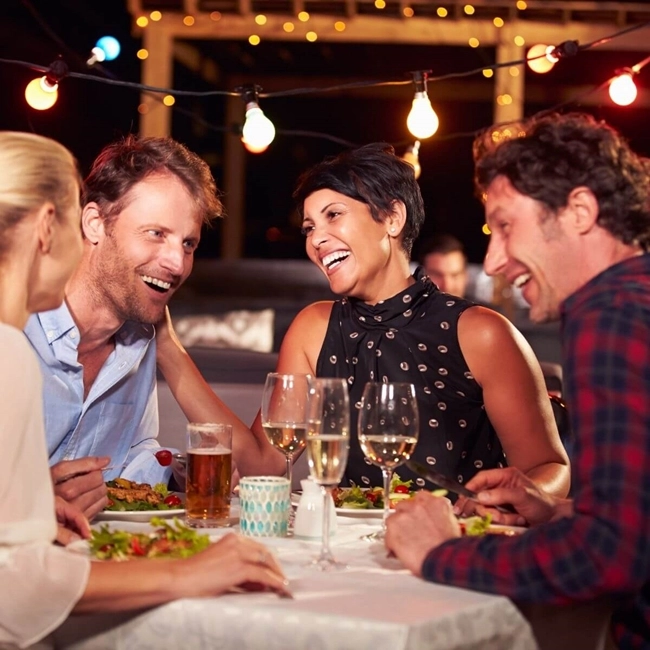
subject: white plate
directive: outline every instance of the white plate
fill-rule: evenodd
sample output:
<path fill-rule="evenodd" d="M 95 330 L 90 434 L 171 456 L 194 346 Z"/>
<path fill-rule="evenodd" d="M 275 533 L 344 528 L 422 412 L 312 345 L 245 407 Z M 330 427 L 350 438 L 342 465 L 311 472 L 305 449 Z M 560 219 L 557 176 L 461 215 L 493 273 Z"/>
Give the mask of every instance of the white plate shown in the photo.
<path fill-rule="evenodd" d="M 335 508 L 336 513 L 339 515 L 351 517 L 366 518 L 379 518 L 383 517 L 383 509 L 370 509 L 348 508 L 339 507 Z"/>
<path fill-rule="evenodd" d="M 129 511 L 113 511 L 105 510 L 97 514 L 93 521 L 122 521 L 145 522 L 149 522 L 152 517 L 170 518 L 177 517 L 184 517 L 186 512 L 184 508 L 179 509 L 157 510 Z"/>
<path fill-rule="evenodd" d="M 383 509 L 370 509 L 348 508 L 338 507 L 334 509 L 338 515 L 351 517 L 366 518 L 374 518 L 383 516 Z M 301 494 L 295 493 L 291 493 L 291 504 L 297 507 L 300 499 Z"/>

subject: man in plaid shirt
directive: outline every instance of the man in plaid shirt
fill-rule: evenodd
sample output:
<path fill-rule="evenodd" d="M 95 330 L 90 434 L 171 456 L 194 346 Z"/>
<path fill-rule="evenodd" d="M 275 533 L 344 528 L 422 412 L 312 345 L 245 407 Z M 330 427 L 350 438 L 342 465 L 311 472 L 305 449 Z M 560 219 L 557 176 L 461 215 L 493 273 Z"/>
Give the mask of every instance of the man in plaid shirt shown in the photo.
<path fill-rule="evenodd" d="M 462 537 L 449 501 L 424 493 L 401 503 L 389 521 L 386 544 L 412 572 L 432 581 L 503 595 L 523 603 L 574 604 L 609 596 L 616 602 L 612 631 L 619 648 L 650 648 L 650 255 L 646 254 L 650 240 L 650 164 L 634 154 L 614 130 L 586 115 L 546 116 L 525 125 L 525 136 L 492 145 L 483 140 L 475 143 L 476 183 L 485 200 L 486 219 L 492 233 L 485 264 L 488 274 L 503 273 L 512 284 L 522 288 L 534 321 L 562 318 L 565 388 L 574 438 L 572 453 L 572 500 L 547 496 L 514 467 L 480 472 L 466 487 L 477 490 L 483 506 L 512 503 L 519 515 L 494 515 L 494 521 L 531 524 L 530 530 L 519 536 Z"/>

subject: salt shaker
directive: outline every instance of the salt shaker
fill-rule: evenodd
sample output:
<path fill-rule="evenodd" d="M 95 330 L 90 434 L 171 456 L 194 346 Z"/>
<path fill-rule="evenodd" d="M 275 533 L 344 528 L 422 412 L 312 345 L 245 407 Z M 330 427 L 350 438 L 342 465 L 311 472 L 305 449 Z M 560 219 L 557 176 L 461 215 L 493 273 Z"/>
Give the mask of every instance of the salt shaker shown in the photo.
<path fill-rule="evenodd" d="M 319 539 L 322 535 L 323 497 L 320 486 L 310 479 L 301 479 L 302 494 L 299 501 L 294 521 L 294 537 L 309 538 Z M 330 516 L 330 536 L 336 532 L 337 522 L 336 513 L 333 499 L 329 498 Z"/>

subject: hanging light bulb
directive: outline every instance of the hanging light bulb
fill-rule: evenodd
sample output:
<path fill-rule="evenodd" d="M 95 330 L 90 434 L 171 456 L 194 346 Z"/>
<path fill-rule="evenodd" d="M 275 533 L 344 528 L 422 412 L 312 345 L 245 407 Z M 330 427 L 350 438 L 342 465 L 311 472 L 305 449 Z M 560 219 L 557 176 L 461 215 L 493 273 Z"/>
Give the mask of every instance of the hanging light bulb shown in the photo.
<path fill-rule="evenodd" d="M 45 77 L 39 77 L 34 79 L 26 86 L 25 93 L 25 97 L 28 105 L 37 110 L 46 110 L 52 107 L 56 102 L 58 98 L 58 83 L 50 84 Z"/>
<path fill-rule="evenodd" d="M 421 167 L 419 161 L 419 157 L 420 141 L 416 140 L 413 145 L 410 145 L 406 150 L 402 157 L 403 160 L 408 163 L 414 168 L 414 173 L 416 181 L 421 173 Z"/>
<path fill-rule="evenodd" d="M 275 128 L 270 119 L 265 116 L 258 103 L 258 96 L 261 89 L 258 85 L 239 87 L 236 90 L 241 93 L 246 106 L 245 121 L 242 131 L 242 141 L 247 150 L 253 153 L 261 153 L 266 150 L 275 137 Z"/>
<path fill-rule="evenodd" d="M 541 44 L 536 44 L 529 49 L 526 58 L 528 59 L 527 63 L 530 69 L 535 72 L 541 74 L 547 73 L 552 69 L 559 59 L 554 55 L 555 47 L 551 45 Z"/>
<path fill-rule="evenodd" d="M 26 86 L 25 93 L 25 97 L 28 104 L 33 108 L 37 110 L 46 110 L 52 107 L 56 102 L 58 98 L 58 85 L 60 80 L 68 75 L 68 67 L 63 60 L 57 60 L 51 64 L 44 76 L 34 79 Z"/>
<path fill-rule="evenodd" d="M 96 47 L 104 51 L 105 55 L 105 60 L 110 61 L 116 59 L 119 55 L 121 50 L 121 46 L 118 40 L 112 36 L 102 36 L 96 43 Z"/>
<path fill-rule="evenodd" d="M 412 107 L 407 119 L 407 127 L 411 134 L 420 140 L 428 138 L 435 134 L 439 126 L 439 120 L 434 110 L 428 97 L 426 88 L 428 72 L 422 71 L 413 72 L 413 78 L 416 90 L 412 104 Z"/>
<path fill-rule="evenodd" d="M 626 69 L 618 74 L 611 82 L 609 86 L 609 95 L 613 102 L 621 106 L 626 106 L 632 103 L 637 98 L 637 88 L 633 79 L 634 74 L 631 69 Z"/>

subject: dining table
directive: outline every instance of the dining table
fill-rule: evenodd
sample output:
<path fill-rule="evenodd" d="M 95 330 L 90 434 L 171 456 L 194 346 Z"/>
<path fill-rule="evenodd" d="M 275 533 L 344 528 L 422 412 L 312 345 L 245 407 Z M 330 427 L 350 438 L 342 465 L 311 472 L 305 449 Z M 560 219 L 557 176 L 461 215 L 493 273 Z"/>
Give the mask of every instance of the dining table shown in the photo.
<path fill-rule="evenodd" d="M 147 650 L 211 648 L 226 650 L 370 650 L 537 650 L 537 645 L 531 627 L 515 605 L 508 598 L 426 582 L 414 576 L 394 557 L 389 557 L 382 541 L 369 542 L 360 538 L 380 528 L 382 519 L 364 514 L 351 516 L 337 515 L 336 530 L 330 541 L 332 551 L 345 568 L 328 572 L 320 571 L 309 564 L 318 553 L 320 540 L 291 537 L 260 539 L 278 559 L 289 581 L 293 598 L 282 598 L 271 592 L 236 592 L 213 598 L 184 599 L 136 613 L 71 617 L 53 636 L 54 647 L 78 650 Z M 107 523 L 114 529 L 144 531 L 152 529 L 148 523 L 116 521 Z M 233 532 L 239 534 L 235 515 L 233 527 L 204 530 L 214 539 Z"/>

